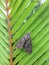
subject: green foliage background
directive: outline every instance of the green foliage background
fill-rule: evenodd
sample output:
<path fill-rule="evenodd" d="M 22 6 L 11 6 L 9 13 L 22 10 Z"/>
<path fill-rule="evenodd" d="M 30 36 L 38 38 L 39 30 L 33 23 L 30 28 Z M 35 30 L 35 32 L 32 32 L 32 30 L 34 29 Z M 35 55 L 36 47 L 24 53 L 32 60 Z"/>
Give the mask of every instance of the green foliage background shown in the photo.
<path fill-rule="evenodd" d="M 18 40 L 22 38 L 23 36 L 29 32 L 31 32 L 30 36 L 32 40 L 32 52 L 33 53 L 29 54 L 22 50 L 18 49 L 14 50 L 13 48 L 13 52 L 12 52 L 14 56 L 13 61 L 14 61 L 14 65 L 49 65 L 49 0 L 45 0 L 47 1 L 45 3 L 41 5 L 38 1 L 41 1 L 39 0 L 33 0 L 35 1 L 31 0 L 33 1 L 29 0 L 9 0 L 10 5 L 9 3 L 9 5 L 11 9 L 10 15 L 11 19 L 10 22 L 11 26 L 12 38 L 13 41 L 12 42 L 13 47 L 15 48 L 15 46 Z M 1 14 L 0 19 L 0 65 L 9 65 L 10 61 L 9 62 L 10 57 L 9 54 L 9 50 L 8 35 L 8 30 L 7 23 L 6 18 L 7 20 L 6 14 L 3 12 L 7 9 L 6 8 L 4 5 L 5 0 L 0 0 L 0 9 L 1 7 L 0 12 L 0 16 Z"/>

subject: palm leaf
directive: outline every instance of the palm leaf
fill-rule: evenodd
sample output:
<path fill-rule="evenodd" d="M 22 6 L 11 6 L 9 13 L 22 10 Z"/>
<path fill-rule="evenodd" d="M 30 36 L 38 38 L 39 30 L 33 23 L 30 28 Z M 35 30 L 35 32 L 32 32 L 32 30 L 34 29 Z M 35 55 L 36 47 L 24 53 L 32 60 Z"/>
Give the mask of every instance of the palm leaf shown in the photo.
<path fill-rule="evenodd" d="M 0 15 L 1 15 L 0 20 L 0 65 L 9 65 L 9 58 L 10 60 L 9 53 L 9 49 L 8 38 L 8 34 L 7 27 L 8 29 L 7 24 L 5 20 L 7 18 L 4 12 L 5 8 L 6 9 L 3 3 L 3 1 L 0 2 L 1 3 L 0 8 L 1 6 Z"/>
<path fill-rule="evenodd" d="M 1 0 L 0 5 L 1 9 L 0 10 L 0 16 L 1 14 L 0 19 L 0 65 L 10 65 L 8 64 L 13 65 L 49 65 L 49 1 L 47 0 L 44 2 L 46 3 L 41 4 L 40 0 L 8 0 L 10 1 L 6 0 Z M 30 32 L 30 36 L 32 40 L 32 52 L 33 53 L 29 54 L 23 50 L 17 48 L 15 49 L 17 43 L 24 35 L 28 33 L 29 32 Z M 7 9 L 8 6 L 5 7 L 5 4 L 6 6 L 8 2 L 9 4 L 9 8 Z M 11 13 L 7 14 L 9 10 L 10 8 L 10 12 Z M 5 12 L 6 10 L 6 14 Z"/>

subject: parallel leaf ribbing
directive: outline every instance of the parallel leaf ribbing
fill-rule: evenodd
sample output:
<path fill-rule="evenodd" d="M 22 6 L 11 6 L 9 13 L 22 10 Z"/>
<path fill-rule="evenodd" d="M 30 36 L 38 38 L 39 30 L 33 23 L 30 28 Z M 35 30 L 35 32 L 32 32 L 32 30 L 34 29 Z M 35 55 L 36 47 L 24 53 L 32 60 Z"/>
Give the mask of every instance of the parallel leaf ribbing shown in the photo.
<path fill-rule="evenodd" d="M 24 24 L 22 28 L 21 26 L 21 30 L 20 28 L 18 32 L 17 31 L 13 38 L 13 41 L 18 39 L 22 34 L 23 32 L 24 34 L 23 30 L 24 31 L 27 29 L 25 27 L 26 25 L 28 30 L 28 25 L 30 25 L 34 22 L 32 21 L 35 21 L 37 18 L 38 17 L 40 16 L 43 11 L 44 11 L 47 6 L 48 5 L 45 5 L 49 3 L 47 2 L 42 6 L 41 7 L 37 12 L 36 14 L 32 15 L 28 21 L 27 21 L 25 25 Z M 32 22 L 30 22 L 31 20 Z M 19 34 L 20 32 L 21 34 Z M 16 37 L 17 35 L 17 39 Z M 15 30 L 16 30 L 16 29 L 15 28 Z"/>
<path fill-rule="evenodd" d="M 0 12 L 0 16 L 1 14 L 0 19 L 0 65 L 9 65 L 9 60 L 10 58 L 9 53 L 9 49 L 8 38 L 8 34 L 7 27 L 8 29 L 7 24 L 8 23 L 4 20 L 7 18 L 5 13 L 3 12 L 7 9 L 6 8 L 4 5 L 5 0 L 0 0 L 0 9 L 1 7 Z"/>
<path fill-rule="evenodd" d="M 18 63 L 18 65 L 22 65 L 23 64 L 24 65 L 28 64 L 29 65 L 30 64 L 30 65 L 33 63 L 41 56 L 42 56 L 41 53 L 40 54 L 37 53 L 40 51 L 40 48 L 43 48 L 43 52 L 42 49 L 41 49 L 43 55 L 44 52 L 46 52 L 49 49 L 49 47 L 47 47 L 45 46 L 45 47 L 44 46 L 47 42 L 48 41 L 48 35 L 49 35 L 48 33 L 48 28 L 49 28 L 48 21 L 49 21 L 49 16 L 48 17 L 49 14 L 48 11 L 49 11 L 49 8 L 47 7 L 48 6 L 48 2 L 47 2 L 41 6 L 39 9 L 34 15 L 32 15 L 30 19 L 28 19 L 28 21 L 24 24 L 21 25 L 20 28 L 19 28 L 19 24 L 17 25 L 18 22 L 20 21 L 17 21 L 15 25 L 17 25 L 18 28 L 20 29 L 18 31 L 16 31 L 16 33 L 14 34 L 14 36 L 13 36 L 13 42 L 15 42 L 14 45 L 15 46 L 16 43 L 15 40 L 16 40 L 20 38 L 24 35 L 24 33 L 31 32 L 32 44 L 33 45 L 33 52 L 36 49 L 37 49 L 35 52 L 32 53 L 31 56 L 28 56 L 28 54 L 25 53 L 24 51 L 21 51 L 17 49 L 17 50 L 14 51 L 14 57 L 15 59 L 14 59 L 14 64 L 17 64 Z M 41 44 L 40 47 L 38 45 L 39 45 L 39 43 L 43 43 L 43 45 Z M 35 60 L 34 61 L 32 61 L 33 59 L 35 57 Z M 45 42 L 43 42 L 43 40 L 45 40 Z M 15 27 L 16 28 L 15 30 L 17 30 L 17 28 Z M 38 46 L 38 48 L 35 47 Z M 35 56 L 33 55 L 35 53 Z M 13 22 L 11 21 L 11 23 Z M 14 30 L 14 28 L 12 28 Z M 33 58 L 31 58 L 33 56 Z M 15 31 L 12 31 L 15 32 Z M 45 40 L 46 37 L 46 40 Z M 24 14 L 26 14 L 24 13 Z M 44 14 L 46 14 L 44 15 Z M 31 23 L 33 23 L 31 24 Z M 40 38 L 38 39 L 38 38 Z M 44 39 L 42 40 L 42 39 Z M 40 42 L 40 41 L 42 41 Z M 45 48 L 45 50 L 44 49 Z M 39 50 L 37 51 L 37 50 Z M 38 56 L 38 55 L 40 55 Z M 30 59 L 32 59 L 30 60 Z M 25 62 L 25 61 L 27 61 Z M 45 7 L 44 7 L 45 6 Z M 47 13 L 46 13 L 47 12 Z M 22 21 L 21 21 L 22 22 Z M 36 21 L 36 22 L 35 22 Z M 48 34 L 48 35 L 47 34 Z M 17 37 L 17 38 L 16 38 Z M 44 47 L 44 48 L 43 47 Z M 46 47 L 46 48 L 45 47 Z M 35 52 L 36 52 L 36 53 Z M 36 54 L 37 54 L 37 55 Z M 18 56 L 17 56 L 18 55 Z M 29 58 L 28 57 L 29 57 Z M 27 58 L 28 58 L 28 59 Z M 25 59 L 26 59 L 26 60 Z M 25 60 L 25 61 L 24 61 Z M 19 62 L 19 63 L 18 62 Z M 29 62 L 29 63 L 28 63 Z"/>
<path fill-rule="evenodd" d="M 0 65 L 49 65 L 49 0 L 46 0 L 45 3 L 41 4 L 41 1 L 43 0 L 1 0 L 0 3 Z M 25 50 L 16 48 L 16 45 L 19 40 L 26 34 L 28 34 L 26 33 L 30 32 L 30 34 L 32 45 L 32 53 L 30 54 L 26 53 Z"/>

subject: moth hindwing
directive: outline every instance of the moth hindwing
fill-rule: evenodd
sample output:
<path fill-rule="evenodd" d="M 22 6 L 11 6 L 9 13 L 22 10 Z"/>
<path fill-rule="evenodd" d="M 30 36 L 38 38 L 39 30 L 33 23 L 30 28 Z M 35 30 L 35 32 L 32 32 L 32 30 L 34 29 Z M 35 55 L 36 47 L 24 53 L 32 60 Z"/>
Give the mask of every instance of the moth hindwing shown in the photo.
<path fill-rule="evenodd" d="M 17 48 L 24 49 L 27 53 L 31 53 L 32 51 L 32 45 L 30 35 L 30 33 L 28 33 L 21 39 L 20 39 L 16 46 Z"/>

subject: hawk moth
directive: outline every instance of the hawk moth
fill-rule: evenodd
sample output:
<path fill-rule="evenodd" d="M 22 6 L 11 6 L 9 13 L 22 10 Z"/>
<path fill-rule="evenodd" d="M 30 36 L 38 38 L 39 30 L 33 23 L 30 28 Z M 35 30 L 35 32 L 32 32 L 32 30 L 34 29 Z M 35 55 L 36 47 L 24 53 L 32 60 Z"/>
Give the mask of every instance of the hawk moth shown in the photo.
<path fill-rule="evenodd" d="M 28 33 L 21 39 L 20 39 L 16 45 L 17 48 L 24 49 L 27 53 L 31 53 L 32 51 L 32 45 L 30 35 L 30 33 Z"/>

